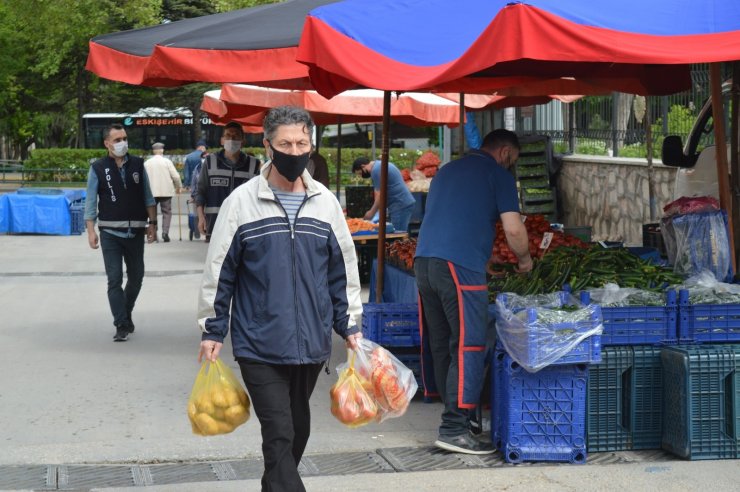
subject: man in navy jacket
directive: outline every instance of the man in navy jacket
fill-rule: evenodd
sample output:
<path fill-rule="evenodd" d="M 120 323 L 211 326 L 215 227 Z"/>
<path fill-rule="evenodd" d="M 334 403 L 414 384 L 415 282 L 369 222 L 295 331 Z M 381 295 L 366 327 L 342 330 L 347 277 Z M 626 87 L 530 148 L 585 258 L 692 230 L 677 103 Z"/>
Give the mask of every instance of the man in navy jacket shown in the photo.
<path fill-rule="evenodd" d="M 332 349 L 331 332 L 335 331 L 353 348 L 362 336 L 357 323 L 362 312 L 358 267 L 353 242 L 339 202 L 327 188 L 313 179 L 306 169 L 312 148 L 311 137 L 314 124 L 307 112 L 300 108 L 285 106 L 271 109 L 263 122 L 265 151 L 270 160 L 256 177 L 233 191 L 222 204 L 211 239 L 199 298 L 198 323 L 203 332 L 199 356 L 215 361 L 230 327 L 233 350 L 261 426 L 265 469 L 262 479 L 262 490 L 305 491 L 297 469 L 310 433 L 310 398 L 322 366 L 328 361 Z"/>

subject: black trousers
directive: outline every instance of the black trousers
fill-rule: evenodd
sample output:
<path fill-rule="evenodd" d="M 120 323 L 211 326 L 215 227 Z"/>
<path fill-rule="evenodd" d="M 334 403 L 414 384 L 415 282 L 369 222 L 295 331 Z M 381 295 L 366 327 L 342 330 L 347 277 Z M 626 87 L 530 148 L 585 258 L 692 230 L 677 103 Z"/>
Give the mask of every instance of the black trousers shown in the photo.
<path fill-rule="evenodd" d="M 265 468 L 261 483 L 263 492 L 296 492 L 305 490 L 297 469 L 310 436 L 310 410 L 309 401 L 323 364 L 291 365 L 272 365 L 241 358 L 238 361 L 242 375 L 251 399 L 253 408 L 261 424 L 262 446 Z"/>
<path fill-rule="evenodd" d="M 131 324 L 131 314 L 142 286 L 145 271 L 144 260 L 144 245 L 145 233 L 143 229 L 138 231 L 134 238 L 124 238 L 105 232 L 100 232 L 100 241 L 107 278 L 107 292 L 110 308 L 114 318 L 114 326 L 119 327 L 124 327 Z M 125 288 L 122 288 L 123 280 L 123 266 L 124 262 L 126 267 L 127 282 Z"/>

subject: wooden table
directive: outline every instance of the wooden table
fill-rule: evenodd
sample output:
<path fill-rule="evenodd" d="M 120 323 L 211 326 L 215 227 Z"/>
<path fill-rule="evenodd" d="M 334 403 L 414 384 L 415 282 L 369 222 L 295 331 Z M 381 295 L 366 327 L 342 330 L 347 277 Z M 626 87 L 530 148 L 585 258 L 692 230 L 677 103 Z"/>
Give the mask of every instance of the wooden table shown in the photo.
<path fill-rule="evenodd" d="M 377 256 L 378 233 L 369 235 L 360 235 L 352 236 L 356 250 L 361 283 L 365 284 L 369 283 L 370 279 L 372 263 Z M 409 237 L 408 232 L 401 232 L 397 233 L 386 233 L 386 242 L 405 239 Z"/>
<path fill-rule="evenodd" d="M 367 244 L 368 241 L 377 241 L 380 235 L 376 234 L 372 234 L 370 235 L 353 235 L 352 238 L 355 244 L 360 244 L 362 245 Z M 407 239 L 409 235 L 408 232 L 400 232 L 398 233 L 386 233 L 385 237 L 386 240 Z"/>

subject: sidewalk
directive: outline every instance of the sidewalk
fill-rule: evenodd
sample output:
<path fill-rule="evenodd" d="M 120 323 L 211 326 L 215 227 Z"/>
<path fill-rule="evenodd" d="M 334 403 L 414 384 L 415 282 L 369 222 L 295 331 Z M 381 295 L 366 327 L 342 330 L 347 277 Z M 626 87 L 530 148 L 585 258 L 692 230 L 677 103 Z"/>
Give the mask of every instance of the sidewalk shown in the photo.
<path fill-rule="evenodd" d="M 199 366 L 196 359 L 200 335 L 195 323 L 197 294 L 207 246 L 203 241 L 188 241 L 187 215 L 183 215 L 183 240 L 179 242 L 178 217 L 174 216 L 170 242 L 146 245 L 146 276 L 134 314 L 136 331 L 125 344 L 111 341 L 114 331 L 105 293 L 106 285 L 101 252 L 88 248 L 86 236 L 0 236 L 0 300 L 3 310 L 0 343 L 5 349 L 0 364 L 3 383 L 0 393 L 0 468 L 12 466 L 103 464 L 141 465 L 141 469 L 164 463 L 201 465 L 206 462 L 260 458 L 261 441 L 256 417 L 229 435 L 205 438 L 192 435 L 184 407 Z M 629 490 L 650 489 L 693 490 L 709 487 L 732 491 L 740 480 L 738 461 L 690 462 L 660 461 L 605 465 L 502 466 L 438 471 L 306 476 L 307 490 L 335 491 L 498 490 Z M 328 390 L 336 378 L 333 368 L 345 359 L 344 343 L 336 336 L 331 361 L 332 375 L 321 374 L 312 401 L 313 432 L 305 456 L 374 451 L 381 449 L 429 446 L 435 439 L 441 404 L 415 400 L 404 417 L 352 430 L 340 425 L 329 412 Z M 84 490 L 209 491 L 259 490 L 259 480 L 188 483 L 185 473 L 185 483 L 113 489 L 114 482 L 91 486 Z M 228 356 L 223 360 L 236 369 L 236 363 Z"/>

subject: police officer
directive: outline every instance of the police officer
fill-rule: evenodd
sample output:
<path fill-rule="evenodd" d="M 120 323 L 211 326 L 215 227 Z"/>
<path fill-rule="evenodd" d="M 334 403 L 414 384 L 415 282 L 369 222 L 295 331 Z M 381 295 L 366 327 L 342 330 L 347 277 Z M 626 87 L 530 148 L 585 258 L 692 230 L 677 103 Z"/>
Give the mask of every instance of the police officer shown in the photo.
<path fill-rule="evenodd" d="M 150 244 L 156 239 L 156 203 L 152 194 L 142 158 L 129 155 L 126 130 L 120 124 L 112 124 L 103 131 L 104 144 L 109 154 L 93 163 L 88 175 L 85 216 L 89 246 L 94 249 L 101 246 L 107 278 L 107 294 L 116 329 L 114 341 L 126 341 L 130 333 L 135 332 L 131 315 L 142 284 L 144 273 L 144 236 Z M 126 263 L 127 279 L 126 287 L 122 289 L 123 273 L 122 263 Z M 99 237 L 95 230 L 96 218 L 101 232 Z"/>
<path fill-rule="evenodd" d="M 206 242 L 210 242 L 210 238 L 221 205 L 226 197 L 237 187 L 258 174 L 260 167 L 260 160 L 241 152 L 244 136 L 243 128 L 236 122 L 230 122 L 224 128 L 221 138 L 222 150 L 214 154 L 210 154 L 202 166 L 195 198 L 196 202 L 198 219 L 198 228 L 201 234 L 205 234 Z"/>

